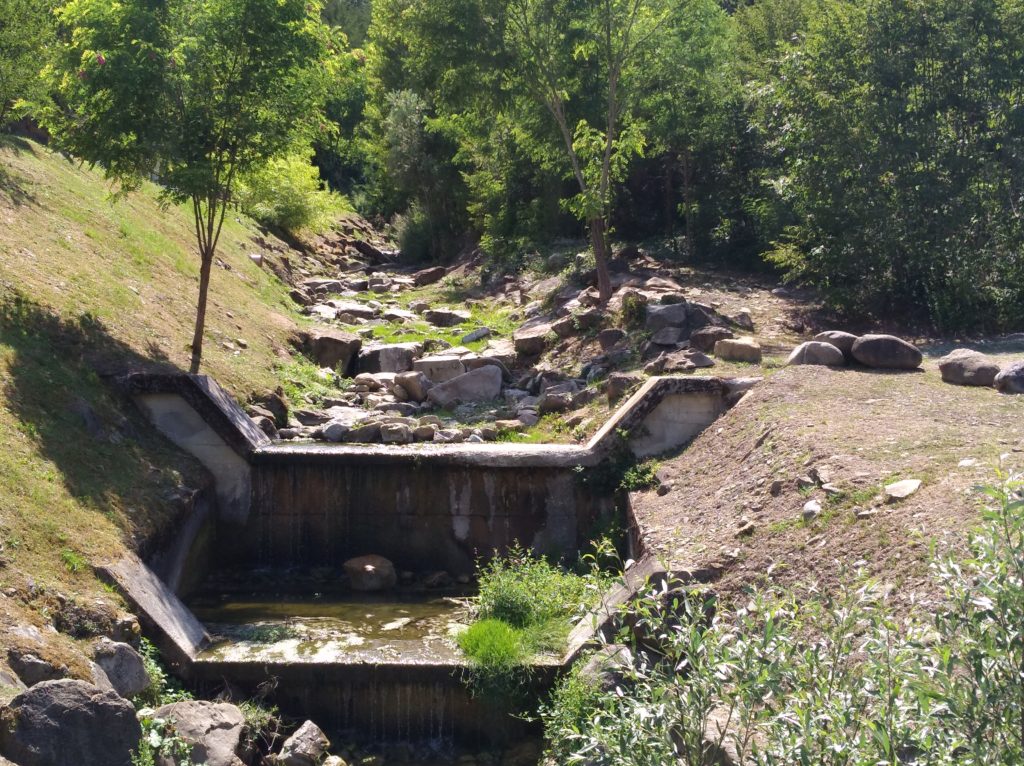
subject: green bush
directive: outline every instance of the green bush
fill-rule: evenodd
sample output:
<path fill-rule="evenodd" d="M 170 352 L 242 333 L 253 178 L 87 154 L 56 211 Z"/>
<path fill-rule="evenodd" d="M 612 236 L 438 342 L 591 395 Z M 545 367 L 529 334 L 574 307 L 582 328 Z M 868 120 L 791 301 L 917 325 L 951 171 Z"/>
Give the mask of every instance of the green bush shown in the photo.
<path fill-rule="evenodd" d="M 140 648 L 146 670 L 150 680 L 149 686 L 132 700 L 137 708 L 150 707 L 156 707 L 191 698 L 191 696 L 164 668 L 157 649 L 148 639 L 142 638 Z"/>
<path fill-rule="evenodd" d="M 599 590 L 590 578 L 575 574 L 532 555 L 515 544 L 506 555 L 494 558 L 480 568 L 478 607 L 480 619 L 498 619 L 518 628 L 526 628 L 540 625 L 554 618 L 563 619 L 568 626 L 569 620 L 594 604 L 599 596 Z"/>
<path fill-rule="evenodd" d="M 635 766 L 665 763 L 704 766 L 715 748 L 729 746 L 743 763 L 758 766 L 822 765 L 849 766 L 899 765 L 968 766 L 1024 763 L 1024 685 L 1020 673 L 1024 657 L 1024 503 L 1021 478 L 1004 477 L 1001 487 L 985 491 L 995 501 L 966 561 L 936 563 L 935 571 L 946 597 L 933 616 L 899 617 L 887 602 L 886 591 L 863 579 L 807 601 L 770 593 L 755 593 L 748 605 L 734 614 L 709 617 L 709 605 L 699 596 L 654 590 L 629 607 L 620 641 L 632 643 L 636 659 L 618 688 L 609 692 L 585 691 L 577 674 L 564 679 L 543 713 L 551 758 L 559 764 Z M 638 634 L 658 640 L 657 654 L 633 639 Z"/>
<path fill-rule="evenodd" d="M 458 637 L 458 644 L 463 651 L 479 663 L 490 666 L 517 666 L 523 661 L 525 652 L 521 633 L 503 621 L 496 619 L 483 619 L 473 624 Z"/>
<path fill-rule="evenodd" d="M 239 184 L 236 199 L 244 212 L 261 223 L 294 234 L 304 231 L 318 232 L 330 227 L 349 206 L 344 197 L 325 189 L 316 167 L 312 165 L 308 156 L 301 154 L 294 154 L 268 163 L 259 170 L 246 176 Z"/>

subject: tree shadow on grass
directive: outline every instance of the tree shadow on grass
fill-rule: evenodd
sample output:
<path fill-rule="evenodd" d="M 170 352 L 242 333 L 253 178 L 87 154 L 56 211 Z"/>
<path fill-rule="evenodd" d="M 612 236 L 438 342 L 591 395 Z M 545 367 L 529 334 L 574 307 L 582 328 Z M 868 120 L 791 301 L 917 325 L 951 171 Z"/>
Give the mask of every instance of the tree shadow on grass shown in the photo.
<path fill-rule="evenodd" d="M 14 427 L 33 441 L 40 454 L 54 464 L 67 490 L 84 505 L 108 516 L 136 543 L 148 539 L 179 509 L 181 487 L 202 484 L 204 474 L 192 460 L 178 451 L 152 429 L 129 400 L 113 386 L 110 377 L 132 370 L 176 370 L 160 353 L 146 357 L 110 335 L 101 321 L 89 315 L 66 319 L 17 292 L 0 288 L 0 372 L 7 378 L 2 381 L 2 402 L 18 421 Z"/>
<path fill-rule="evenodd" d="M 38 204 L 37 199 L 23 180 L 13 173 L 0 162 L 0 196 L 5 197 L 16 207 Z M 7 150 L 12 151 L 16 154 L 23 152 L 34 152 L 30 142 L 16 136 L 0 134 L 0 150 Z"/>

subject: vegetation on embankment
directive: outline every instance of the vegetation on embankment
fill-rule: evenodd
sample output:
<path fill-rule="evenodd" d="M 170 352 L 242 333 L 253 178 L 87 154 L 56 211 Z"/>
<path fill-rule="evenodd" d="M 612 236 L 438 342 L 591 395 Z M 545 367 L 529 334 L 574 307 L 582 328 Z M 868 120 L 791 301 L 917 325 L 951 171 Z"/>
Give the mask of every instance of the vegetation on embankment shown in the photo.
<path fill-rule="evenodd" d="M 886 584 L 860 578 L 852 571 L 841 585 L 800 599 L 784 589 L 760 588 L 721 610 L 700 591 L 652 589 L 627 609 L 619 639 L 630 646 L 632 660 L 619 663 L 609 675 L 604 689 L 577 669 L 562 682 L 544 715 L 550 755 L 554 763 L 627 766 L 666 763 L 702 766 L 729 752 L 729 762 L 763 766 L 820 764 L 828 766 L 986 764 L 1015 764 L 1024 758 L 1024 712 L 1020 704 L 1023 645 L 1019 628 L 1024 616 L 1024 498 L 1021 479 L 1002 476 L 1002 486 L 986 490 L 989 507 L 967 557 L 934 561 L 931 573 L 941 597 L 908 613 L 893 609 Z"/>
<path fill-rule="evenodd" d="M 147 183 L 141 191 L 111 200 L 113 190 L 98 173 L 30 141 L 9 137 L 0 139 L 0 273 L 5 301 L 17 294 L 73 322 L 87 315 L 96 330 L 94 354 L 115 365 L 128 361 L 140 364 L 165 362 L 176 367 L 187 367 L 199 272 L 191 214 L 181 206 L 162 207 L 156 186 Z M 204 370 L 243 399 L 248 393 L 277 387 L 273 368 L 299 316 L 282 283 L 248 256 L 258 254 L 268 261 L 288 248 L 236 211 L 225 220 L 222 244 L 213 272 L 207 335 L 210 342 Z"/>
<path fill-rule="evenodd" d="M 94 576 L 91 566 L 159 534 L 187 509 L 193 493 L 208 481 L 200 467 L 161 438 L 103 379 L 103 375 L 152 365 L 187 366 L 198 270 L 189 218 L 178 208 L 160 208 L 153 186 L 113 201 L 101 175 L 27 140 L 0 138 L 0 458 L 0 587 L 8 597 L 0 599 L 0 627 L 6 648 L 34 653 L 57 668 L 65 664 L 73 675 L 89 678 L 85 656 L 74 643 L 106 631 L 117 618 L 118 602 Z M 275 366 L 297 319 L 283 284 L 248 257 L 253 252 L 271 258 L 286 248 L 241 216 L 227 219 L 220 267 L 215 268 L 207 371 L 244 399 L 249 392 L 276 388 Z"/>

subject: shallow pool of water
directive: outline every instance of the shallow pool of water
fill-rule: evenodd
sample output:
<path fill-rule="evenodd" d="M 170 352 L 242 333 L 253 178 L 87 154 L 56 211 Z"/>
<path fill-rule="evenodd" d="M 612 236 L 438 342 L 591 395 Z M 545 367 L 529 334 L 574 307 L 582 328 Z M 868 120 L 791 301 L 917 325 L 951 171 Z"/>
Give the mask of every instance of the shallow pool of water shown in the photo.
<path fill-rule="evenodd" d="M 268 601 L 234 595 L 223 600 L 200 599 L 190 605 L 197 618 L 204 623 L 213 640 L 200 659 L 234 662 L 391 662 L 400 659 L 404 662 L 456 662 L 460 655 L 453 638 L 468 624 L 469 607 L 466 597 L 425 593 L 394 592 L 382 595 L 350 594 L 309 598 L 287 597 Z"/>

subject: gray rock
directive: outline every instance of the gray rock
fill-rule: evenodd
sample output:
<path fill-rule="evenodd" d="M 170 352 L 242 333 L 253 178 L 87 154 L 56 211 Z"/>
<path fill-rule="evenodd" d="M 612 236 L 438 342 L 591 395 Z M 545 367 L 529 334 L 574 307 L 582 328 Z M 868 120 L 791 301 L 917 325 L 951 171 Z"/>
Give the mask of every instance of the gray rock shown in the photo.
<path fill-rule="evenodd" d="M 609 328 L 598 332 L 598 341 L 602 351 L 607 351 L 613 348 L 626 338 L 626 334 L 621 328 Z"/>
<path fill-rule="evenodd" d="M 342 331 L 324 328 L 311 331 L 309 337 L 309 347 L 311 356 L 316 363 L 321 366 L 339 370 L 344 374 L 350 367 L 353 361 L 359 353 L 362 343 L 361 338 L 354 334 Z"/>
<path fill-rule="evenodd" d="M 413 312 L 398 308 L 390 308 L 385 310 L 382 316 L 384 320 L 393 323 L 404 323 L 410 321 L 416 321 L 417 315 Z"/>
<path fill-rule="evenodd" d="M 471 313 L 466 311 L 446 309 L 431 309 L 423 312 L 423 316 L 426 321 L 436 327 L 453 327 L 471 320 Z"/>
<path fill-rule="evenodd" d="M 422 354 L 422 346 L 417 343 L 399 343 L 395 344 L 388 344 L 362 349 L 358 358 L 358 369 L 360 373 L 404 372 L 412 369 L 414 360 Z"/>
<path fill-rule="evenodd" d="M 393 588 L 397 583 L 397 575 L 392 562 L 381 556 L 371 554 L 354 558 L 344 562 L 343 567 L 349 578 L 352 589 L 359 592 L 374 592 Z"/>
<path fill-rule="evenodd" d="M 538 404 L 538 413 L 545 414 L 556 412 L 565 412 L 571 408 L 573 400 L 573 395 L 568 392 L 564 392 L 549 390 L 541 394 Z"/>
<path fill-rule="evenodd" d="M 1000 372 L 996 377 L 994 383 L 996 389 L 1005 394 L 1024 394 L 1024 362 L 1015 362 Z"/>
<path fill-rule="evenodd" d="M 104 637 L 99 639 L 93 649 L 93 660 L 106 676 L 112 687 L 120 696 L 129 699 L 137 695 L 149 687 L 150 681 L 142 656 L 128 644 L 112 641 Z"/>
<path fill-rule="evenodd" d="M 613 404 L 620 400 L 623 396 L 641 383 L 643 379 L 640 375 L 628 373 L 614 373 L 608 377 L 606 394 L 609 404 Z"/>
<path fill-rule="evenodd" d="M 501 369 L 490 364 L 470 371 L 435 386 L 428 392 L 427 400 L 439 407 L 449 407 L 457 403 L 489 401 L 498 397 L 501 393 L 502 377 Z"/>
<path fill-rule="evenodd" d="M 391 424 L 383 424 L 380 431 L 382 442 L 386 444 L 407 444 L 413 442 L 413 432 L 409 426 L 401 423 L 395 423 Z"/>
<path fill-rule="evenodd" d="M 415 442 L 429 442 L 433 441 L 437 430 L 437 426 L 430 424 L 422 424 L 417 426 L 413 430 L 413 437 Z"/>
<path fill-rule="evenodd" d="M 737 314 L 730 318 L 731 322 L 743 330 L 752 331 L 755 329 L 753 319 L 749 309 L 743 308 Z"/>
<path fill-rule="evenodd" d="M 375 443 L 380 441 L 381 435 L 381 423 L 369 422 L 354 427 L 345 435 L 344 440 L 347 443 Z"/>
<path fill-rule="evenodd" d="M 33 653 L 15 648 L 8 651 L 8 662 L 11 668 L 21 681 L 28 687 L 44 681 L 64 679 L 68 674 L 67 666 L 57 667 L 50 662 L 39 657 Z"/>
<path fill-rule="evenodd" d="M 432 385 L 427 375 L 419 371 L 397 373 L 395 382 L 405 390 L 411 400 L 418 402 L 422 402 L 426 400 L 427 394 Z M 413 364 L 418 364 L 420 360 Z"/>
<path fill-rule="evenodd" d="M 442 383 L 465 373 L 466 369 L 462 360 L 459 356 L 448 354 L 444 355 L 435 355 L 422 357 L 413 363 L 413 370 L 422 374 L 434 384 Z"/>
<path fill-rule="evenodd" d="M 851 352 L 855 360 L 868 367 L 884 369 L 900 369 L 909 370 L 916 369 L 920 366 L 923 357 L 920 351 L 910 343 L 891 335 L 869 335 L 860 336 L 854 343 Z"/>
<path fill-rule="evenodd" d="M 804 342 L 796 347 L 787 359 L 786 365 L 807 365 L 840 366 L 845 365 L 845 357 L 841 350 L 829 343 L 816 341 Z"/>
<path fill-rule="evenodd" d="M 242 712 L 236 705 L 199 700 L 188 700 L 165 705 L 155 710 L 154 717 L 171 722 L 178 735 L 191 746 L 190 757 L 192 763 L 210 766 L 239 766 L 240 762 L 238 757 L 245 720 Z M 168 758 L 157 759 L 160 766 L 170 766 L 176 762 Z"/>
<path fill-rule="evenodd" d="M 825 331 L 814 336 L 813 341 L 829 343 L 838 348 L 850 362 L 853 360 L 852 351 L 852 347 L 858 336 L 847 332 L 839 331 Z"/>
<path fill-rule="evenodd" d="M 115 693 L 78 680 L 52 680 L 41 682 L 19 694 L 9 703 L 0 722 L 0 753 L 22 766 L 131 766 L 133 752 L 138 746 L 142 733 L 133 706 Z"/>
<path fill-rule="evenodd" d="M 418 287 L 426 286 L 437 282 L 444 278 L 446 271 L 445 267 L 438 266 L 421 270 L 413 275 L 413 284 Z"/>
<path fill-rule="evenodd" d="M 541 354 L 547 347 L 549 335 L 553 332 L 551 325 L 547 323 L 536 323 L 531 325 L 521 327 L 513 333 L 513 340 L 515 351 L 522 356 L 535 356 Z"/>
<path fill-rule="evenodd" d="M 317 766 L 325 756 L 330 743 L 323 731 L 312 722 L 307 720 L 298 730 L 287 739 L 275 761 L 280 766 Z"/>
<path fill-rule="evenodd" d="M 725 339 L 717 341 L 714 348 L 715 356 L 724 361 L 732 361 L 759 364 L 763 356 L 760 344 L 754 338 L 746 337 L 733 339 Z"/>
<path fill-rule="evenodd" d="M 938 364 L 943 381 L 956 385 L 975 386 L 992 386 L 1000 372 L 1000 368 L 998 364 L 988 357 L 976 351 L 968 349 L 956 349 L 939 360 Z"/>
<path fill-rule="evenodd" d="M 692 347 L 697 349 L 706 353 L 714 351 L 715 343 L 719 340 L 730 339 L 735 337 L 733 332 L 727 328 L 712 325 L 703 327 L 692 332 L 689 339 Z"/>
<path fill-rule="evenodd" d="M 922 485 L 922 481 L 917 479 L 906 479 L 889 484 L 884 487 L 885 495 L 887 501 L 892 502 L 905 499 L 916 493 Z"/>
<path fill-rule="evenodd" d="M 489 337 L 492 333 L 491 329 L 487 327 L 482 327 L 468 333 L 462 337 L 461 342 L 463 344 L 471 343 Z"/>
<path fill-rule="evenodd" d="M 686 302 L 666 305 L 647 305 L 646 310 L 646 318 L 645 323 L 646 329 L 652 332 L 656 332 L 666 327 L 682 328 L 686 326 L 689 308 Z"/>
<path fill-rule="evenodd" d="M 664 327 L 652 335 L 651 342 L 657 345 L 666 346 L 674 346 L 680 342 L 683 338 L 683 332 L 682 328 L 676 327 Z"/>

